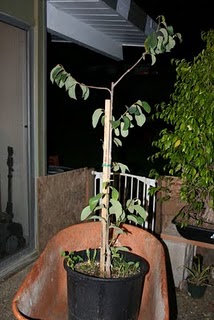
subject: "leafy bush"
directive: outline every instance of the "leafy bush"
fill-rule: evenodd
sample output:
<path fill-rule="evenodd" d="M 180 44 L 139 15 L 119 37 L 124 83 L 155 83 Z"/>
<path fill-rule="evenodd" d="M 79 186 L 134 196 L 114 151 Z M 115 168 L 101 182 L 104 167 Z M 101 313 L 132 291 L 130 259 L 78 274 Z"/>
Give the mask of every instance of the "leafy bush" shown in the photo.
<path fill-rule="evenodd" d="M 180 177 L 182 181 L 182 185 L 180 194 L 182 200 L 187 202 L 195 213 L 196 212 L 198 219 L 209 222 L 214 222 L 214 129 L 214 30 L 210 30 L 207 32 L 202 33 L 202 38 L 206 43 L 206 47 L 191 63 L 184 60 L 174 60 L 177 75 L 174 87 L 174 91 L 170 97 L 169 103 L 162 103 L 157 106 L 156 118 L 164 121 L 166 125 L 164 129 L 160 132 L 160 137 L 152 144 L 160 149 L 151 158 L 163 158 L 167 163 L 164 168 L 166 173 L 171 175 Z"/>

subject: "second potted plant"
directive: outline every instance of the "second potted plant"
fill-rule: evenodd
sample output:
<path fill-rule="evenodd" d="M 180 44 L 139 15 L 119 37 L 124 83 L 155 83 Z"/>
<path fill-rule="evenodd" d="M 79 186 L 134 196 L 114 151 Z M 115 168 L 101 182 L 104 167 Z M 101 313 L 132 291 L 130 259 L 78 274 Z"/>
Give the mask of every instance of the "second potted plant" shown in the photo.
<path fill-rule="evenodd" d="M 213 81 L 214 73 L 214 30 L 210 30 L 202 33 L 202 38 L 206 44 L 205 49 L 195 57 L 193 61 L 189 62 L 183 59 L 175 61 L 176 71 L 176 81 L 174 87 L 174 91 L 171 95 L 168 103 L 163 103 L 157 106 L 156 118 L 164 122 L 165 127 L 160 133 L 159 139 L 153 143 L 158 149 L 153 158 L 163 159 L 167 165 L 164 168 L 167 175 L 175 176 L 181 178 L 180 200 L 186 204 L 176 216 L 173 220 L 182 236 L 194 240 L 206 242 L 214 244 L 214 139 L 214 85 Z"/>
<path fill-rule="evenodd" d="M 210 265 L 206 267 L 203 266 L 203 256 L 198 254 L 193 258 L 193 264 L 191 268 L 189 267 L 183 266 L 188 272 L 188 276 L 186 280 L 187 282 L 187 290 L 189 295 L 193 298 L 201 298 L 204 296 L 206 289 L 209 284 L 209 282 L 211 275 L 211 269 L 214 267 Z"/>

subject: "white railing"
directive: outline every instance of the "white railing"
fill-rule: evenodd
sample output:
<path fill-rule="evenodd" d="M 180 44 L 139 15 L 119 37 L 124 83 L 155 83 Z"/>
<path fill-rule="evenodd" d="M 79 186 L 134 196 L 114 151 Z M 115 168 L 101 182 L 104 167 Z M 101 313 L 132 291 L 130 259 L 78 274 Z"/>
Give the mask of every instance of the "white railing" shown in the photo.
<path fill-rule="evenodd" d="M 128 174 L 118 173 L 111 173 L 112 179 L 112 185 L 119 191 L 120 197 L 120 201 L 122 205 L 125 205 L 127 199 L 132 199 L 136 198 L 140 199 L 143 206 L 148 213 L 147 219 L 142 226 L 145 230 L 146 229 L 151 232 L 155 232 L 155 219 L 156 199 L 155 195 L 153 196 L 149 195 L 149 187 L 156 187 L 156 180 L 140 176 Z M 102 172 L 92 171 L 92 173 L 94 176 L 94 195 L 102 191 Z"/>

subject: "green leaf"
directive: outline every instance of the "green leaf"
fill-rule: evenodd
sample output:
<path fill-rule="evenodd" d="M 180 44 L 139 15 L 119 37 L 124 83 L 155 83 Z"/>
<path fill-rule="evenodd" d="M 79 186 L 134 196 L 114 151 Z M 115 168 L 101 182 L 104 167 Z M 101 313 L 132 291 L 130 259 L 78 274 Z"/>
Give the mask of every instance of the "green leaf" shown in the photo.
<path fill-rule="evenodd" d="M 76 90 L 76 85 L 73 85 L 73 86 L 69 88 L 68 93 L 69 97 L 75 99 L 76 99 L 76 95 L 75 88 Z"/>
<path fill-rule="evenodd" d="M 71 87 L 72 87 L 77 84 L 76 80 L 71 76 L 67 76 L 69 77 L 66 79 L 65 85 L 66 91 Z"/>
<path fill-rule="evenodd" d="M 120 120 L 116 120 L 118 121 L 111 121 L 112 128 L 115 129 L 119 127 L 120 125 Z"/>
<path fill-rule="evenodd" d="M 88 218 L 88 219 L 93 220 L 97 220 L 102 221 L 102 217 L 98 215 L 93 215 L 89 217 Z"/>
<path fill-rule="evenodd" d="M 181 140 L 179 139 L 175 142 L 174 147 L 176 148 L 181 144 Z"/>
<path fill-rule="evenodd" d="M 81 221 L 85 220 L 89 217 L 92 212 L 90 208 L 90 206 L 88 206 L 84 208 L 81 213 Z"/>
<path fill-rule="evenodd" d="M 119 251 L 129 252 L 130 250 L 130 249 L 124 246 L 118 246 L 117 249 Z M 123 231 L 123 233 L 124 233 L 124 232 Z"/>
<path fill-rule="evenodd" d="M 182 35 L 180 33 L 176 33 L 175 36 L 180 40 L 178 41 L 182 42 Z M 172 35 L 171 32 L 170 35 Z"/>
<path fill-rule="evenodd" d="M 128 116 L 123 116 L 123 118 L 122 118 L 124 122 L 123 130 L 128 130 L 130 126 L 130 120 Z"/>
<path fill-rule="evenodd" d="M 167 26 L 167 30 L 170 36 L 171 35 L 172 36 L 174 32 L 174 30 L 172 26 Z"/>
<path fill-rule="evenodd" d="M 133 222 L 137 225 L 141 225 L 141 226 L 143 225 L 145 221 L 142 217 L 135 215 L 128 215 L 127 218 L 128 221 L 132 221 Z"/>
<path fill-rule="evenodd" d="M 138 220 L 136 216 L 132 215 L 127 215 L 127 220 L 130 221 L 135 222 L 133 223 L 138 224 Z"/>
<path fill-rule="evenodd" d="M 170 52 L 173 47 L 174 49 L 174 47 L 176 43 L 174 39 L 172 38 L 174 37 L 169 36 L 169 41 L 167 45 L 166 46 L 166 52 Z"/>
<path fill-rule="evenodd" d="M 56 75 L 55 79 L 55 83 L 59 86 L 60 86 L 61 77 L 61 73 L 60 73 Z"/>
<path fill-rule="evenodd" d="M 50 79 L 53 84 L 54 82 L 56 77 L 60 72 L 64 71 L 64 68 L 60 65 L 59 64 L 57 65 L 51 70 L 50 75 Z"/>
<path fill-rule="evenodd" d="M 151 32 L 153 33 L 149 34 L 144 43 L 145 48 L 147 52 L 150 52 L 151 48 L 155 48 L 157 44 L 157 36 L 156 32 Z"/>
<path fill-rule="evenodd" d="M 93 114 L 92 117 L 92 125 L 94 129 L 96 127 L 101 116 L 103 115 L 104 111 L 103 109 L 99 108 L 100 109 L 96 109 Z"/>
<path fill-rule="evenodd" d="M 126 171 L 130 171 L 128 167 L 124 164 L 118 162 L 118 165 L 122 173 L 125 173 Z"/>
<path fill-rule="evenodd" d="M 92 212 L 98 204 L 99 204 L 100 200 L 101 199 L 103 195 L 102 193 L 99 193 L 95 196 L 90 198 L 89 201 L 89 205 Z"/>
<path fill-rule="evenodd" d="M 84 100 L 88 100 L 87 99 L 89 96 L 89 88 L 86 86 L 81 84 L 80 87 L 82 90 L 82 97 Z"/>
<path fill-rule="evenodd" d="M 151 54 L 151 61 L 152 59 L 151 65 L 154 65 L 156 61 L 156 56 L 153 54 Z"/>
<path fill-rule="evenodd" d="M 145 221 L 148 215 L 147 211 L 141 206 L 137 204 L 138 205 L 134 205 L 134 209 L 144 220 Z"/>
<path fill-rule="evenodd" d="M 117 200 L 118 200 L 119 196 L 119 193 L 117 189 L 113 187 L 109 187 L 112 189 L 112 199 Z"/>
<path fill-rule="evenodd" d="M 127 208 L 129 212 L 134 213 L 134 199 L 128 199 L 126 202 L 126 210 Z"/>
<path fill-rule="evenodd" d="M 124 232 L 124 230 L 119 227 L 115 226 L 116 225 L 112 225 L 108 228 L 113 229 L 114 229 L 116 234 L 118 235 L 119 234 L 123 234 Z M 119 248 L 120 248 L 121 247 L 116 247 Z M 119 251 L 120 249 L 117 250 Z"/>
<path fill-rule="evenodd" d="M 130 106 L 128 110 L 130 114 L 135 114 L 137 110 L 136 106 L 134 103 L 131 107 Z"/>
<path fill-rule="evenodd" d="M 127 112 L 126 115 L 126 117 L 130 120 L 130 124 L 133 119 L 133 116 Z"/>
<path fill-rule="evenodd" d="M 67 72 L 63 72 L 59 75 L 61 76 L 59 84 L 59 87 L 62 88 L 65 84 L 66 80 L 68 77 L 69 76 Z"/>
<path fill-rule="evenodd" d="M 112 206 L 109 209 L 109 214 L 115 214 L 116 221 L 118 221 L 120 217 L 121 216 L 123 211 L 121 203 L 118 200 L 110 199 L 110 202 Z"/>
<path fill-rule="evenodd" d="M 122 144 L 121 140 L 117 138 L 113 138 L 113 142 L 114 142 L 116 146 L 122 146 Z"/>
<path fill-rule="evenodd" d="M 121 122 L 121 129 L 120 127 L 121 131 L 121 136 L 125 138 L 126 137 L 128 136 L 129 132 L 128 130 L 124 130 L 124 122 Z"/>
<path fill-rule="evenodd" d="M 120 168 L 117 162 L 112 162 L 112 168 L 114 172 L 120 171 L 119 170 Z"/>
<path fill-rule="evenodd" d="M 141 127 L 146 122 L 146 118 L 144 114 L 142 113 L 139 115 L 135 115 L 135 118 L 137 125 Z"/>
<path fill-rule="evenodd" d="M 163 28 L 159 28 L 161 29 L 159 30 L 163 35 L 164 39 L 163 40 L 163 44 L 166 44 L 168 41 L 168 34 L 167 29 Z"/>
<path fill-rule="evenodd" d="M 114 128 L 114 133 L 118 138 L 120 135 L 120 131 L 117 127 L 115 130 Z"/>
<path fill-rule="evenodd" d="M 145 101 L 141 101 L 142 105 L 142 108 L 149 114 L 151 112 L 151 108 L 149 104 Z"/>

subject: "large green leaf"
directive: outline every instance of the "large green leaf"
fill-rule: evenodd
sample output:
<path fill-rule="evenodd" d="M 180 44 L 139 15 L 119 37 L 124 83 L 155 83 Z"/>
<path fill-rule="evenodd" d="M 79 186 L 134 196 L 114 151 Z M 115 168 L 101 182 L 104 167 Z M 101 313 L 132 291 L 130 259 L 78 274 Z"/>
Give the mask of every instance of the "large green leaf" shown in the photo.
<path fill-rule="evenodd" d="M 81 219 L 82 221 L 88 219 L 88 218 L 90 215 L 92 211 L 91 212 L 90 206 L 87 206 L 82 210 L 81 215 Z"/>
<path fill-rule="evenodd" d="M 121 140 L 117 138 L 113 138 L 113 141 L 117 147 L 120 146 L 122 146 L 122 144 Z"/>
<path fill-rule="evenodd" d="M 146 118 L 144 114 L 142 113 L 139 115 L 135 115 L 135 118 L 137 125 L 141 127 L 146 122 Z"/>
<path fill-rule="evenodd" d="M 125 138 L 126 137 L 128 136 L 129 132 L 129 130 L 124 130 L 124 122 L 121 122 L 120 127 L 121 136 Z"/>
<path fill-rule="evenodd" d="M 89 88 L 86 86 L 81 84 L 80 87 L 82 91 L 82 97 L 84 100 L 88 100 L 87 99 L 89 96 Z"/>
<path fill-rule="evenodd" d="M 150 52 L 151 48 L 155 48 L 157 44 L 157 36 L 156 32 L 152 32 L 146 39 L 144 43 L 145 48 L 147 52 Z"/>
<path fill-rule="evenodd" d="M 129 117 L 125 115 L 125 117 L 124 115 L 122 119 L 124 123 L 123 130 L 128 130 L 130 126 L 130 121 Z"/>
<path fill-rule="evenodd" d="M 75 85 L 76 85 L 77 82 L 76 81 L 72 76 L 68 76 L 65 82 L 65 85 L 66 91 L 70 89 L 69 88 Z"/>
<path fill-rule="evenodd" d="M 69 88 L 68 93 L 69 97 L 74 99 L 78 99 L 76 97 L 76 85 L 73 85 L 73 86 Z"/>
<path fill-rule="evenodd" d="M 119 220 L 121 215 L 122 215 L 123 209 L 121 204 L 118 200 L 110 199 L 111 207 L 109 209 L 109 214 L 114 214 L 116 219 L 117 222 Z"/>
<path fill-rule="evenodd" d="M 141 101 L 142 105 L 142 108 L 149 114 L 151 112 L 151 108 L 149 104 L 145 101 Z"/>
<path fill-rule="evenodd" d="M 115 172 L 120 170 L 122 172 L 120 173 L 125 173 L 126 171 L 130 171 L 127 165 L 117 162 L 113 162 L 113 171 Z"/>
<path fill-rule="evenodd" d="M 144 220 L 145 221 L 148 215 L 147 211 L 141 206 L 137 204 L 135 206 L 134 204 L 134 209 Z"/>
<path fill-rule="evenodd" d="M 117 200 L 119 199 L 119 193 L 117 189 L 113 187 L 110 187 L 112 191 L 112 199 Z"/>
<path fill-rule="evenodd" d="M 50 75 L 50 79 L 52 83 L 54 82 L 57 75 L 65 69 L 60 65 L 59 64 L 57 65 L 51 70 Z"/>
<path fill-rule="evenodd" d="M 104 111 L 102 108 L 98 108 L 100 109 L 96 109 L 93 114 L 92 117 L 92 125 L 94 129 L 96 127 L 101 116 L 103 115 Z"/>
<path fill-rule="evenodd" d="M 111 121 L 112 128 L 115 129 L 119 127 L 120 125 L 120 120 L 115 120 L 117 121 Z"/>

